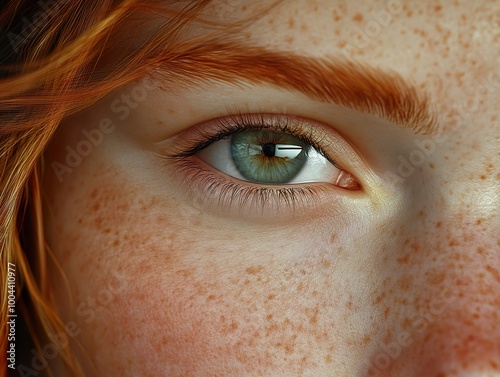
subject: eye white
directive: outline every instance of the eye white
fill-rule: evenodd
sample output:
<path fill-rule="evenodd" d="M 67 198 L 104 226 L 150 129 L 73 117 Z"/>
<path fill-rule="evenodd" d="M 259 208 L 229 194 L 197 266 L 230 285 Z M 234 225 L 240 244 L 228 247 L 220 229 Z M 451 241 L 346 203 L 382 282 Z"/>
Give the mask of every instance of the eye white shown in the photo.
<path fill-rule="evenodd" d="M 313 148 L 310 148 L 308 153 L 306 162 L 298 174 L 286 184 L 295 184 L 311 182 L 335 182 L 341 171 L 331 163 L 323 156 Z M 238 170 L 235 165 L 231 155 L 231 138 L 215 141 L 213 144 L 199 152 L 196 156 L 216 169 L 230 176 L 244 181 L 248 181 Z M 283 149 L 276 152 L 277 157 L 285 157 L 294 158 L 301 152 L 294 149 Z M 254 146 L 249 152 L 249 154 L 261 154 L 261 146 Z"/>

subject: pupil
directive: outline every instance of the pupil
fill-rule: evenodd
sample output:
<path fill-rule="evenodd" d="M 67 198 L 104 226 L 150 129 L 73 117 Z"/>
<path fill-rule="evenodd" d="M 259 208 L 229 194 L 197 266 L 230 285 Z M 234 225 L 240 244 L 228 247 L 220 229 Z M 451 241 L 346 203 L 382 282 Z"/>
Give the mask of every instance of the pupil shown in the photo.
<path fill-rule="evenodd" d="M 275 153 L 276 145 L 272 143 L 267 143 L 262 146 L 262 150 L 263 154 L 267 157 L 274 157 L 275 155 Z"/>

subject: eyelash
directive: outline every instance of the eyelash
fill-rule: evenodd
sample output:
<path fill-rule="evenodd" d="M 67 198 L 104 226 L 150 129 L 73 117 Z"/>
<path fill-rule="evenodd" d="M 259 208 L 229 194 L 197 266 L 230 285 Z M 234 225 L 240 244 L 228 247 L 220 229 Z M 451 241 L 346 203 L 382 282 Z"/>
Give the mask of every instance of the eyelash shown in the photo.
<path fill-rule="evenodd" d="M 324 185 L 305 186 L 280 188 L 258 187 L 254 184 L 250 183 L 243 185 L 218 176 L 191 159 L 195 155 L 215 142 L 228 138 L 234 133 L 251 130 L 266 130 L 289 134 L 310 145 L 338 169 L 343 170 L 323 149 L 318 141 L 318 136 L 313 136 L 312 129 L 305 128 L 302 120 L 291 122 L 292 117 L 279 114 L 254 114 L 232 113 L 227 116 L 210 122 L 215 125 L 216 131 L 208 131 L 204 128 L 196 129 L 195 136 L 188 138 L 178 138 L 172 147 L 173 152 L 164 154 L 163 157 L 174 162 L 189 188 L 197 190 L 202 199 L 217 192 L 216 201 L 222 206 L 237 204 L 242 207 L 249 204 L 263 210 L 269 207 L 277 209 L 283 207 L 295 209 L 305 205 L 313 205 L 317 202 L 319 194 L 326 189 Z"/>
<path fill-rule="evenodd" d="M 251 130 L 267 130 L 289 134 L 312 146 L 316 150 L 331 163 L 336 167 L 342 170 L 324 151 L 320 144 L 315 139 L 311 132 L 307 132 L 302 128 L 290 122 L 290 118 L 277 114 L 269 114 L 273 117 L 277 117 L 281 123 L 276 124 L 268 121 L 264 118 L 266 114 L 247 114 L 238 113 L 234 114 L 230 114 L 226 117 L 215 120 L 220 131 L 215 134 L 206 133 L 202 129 L 195 140 L 187 141 L 194 145 L 181 152 L 174 153 L 169 157 L 178 158 L 182 158 L 192 156 L 217 141 L 228 138 L 234 133 Z"/>

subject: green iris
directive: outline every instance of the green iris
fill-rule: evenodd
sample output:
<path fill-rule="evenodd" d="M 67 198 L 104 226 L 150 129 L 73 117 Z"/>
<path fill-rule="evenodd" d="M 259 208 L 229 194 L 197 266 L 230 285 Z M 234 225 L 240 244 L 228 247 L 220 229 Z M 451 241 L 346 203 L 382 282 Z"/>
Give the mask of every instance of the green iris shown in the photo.
<path fill-rule="evenodd" d="M 231 156 L 239 172 L 247 179 L 254 182 L 266 184 L 282 184 L 287 183 L 299 173 L 307 161 L 307 152 L 310 146 L 294 136 L 288 134 L 259 130 L 250 130 L 233 134 L 231 138 Z"/>

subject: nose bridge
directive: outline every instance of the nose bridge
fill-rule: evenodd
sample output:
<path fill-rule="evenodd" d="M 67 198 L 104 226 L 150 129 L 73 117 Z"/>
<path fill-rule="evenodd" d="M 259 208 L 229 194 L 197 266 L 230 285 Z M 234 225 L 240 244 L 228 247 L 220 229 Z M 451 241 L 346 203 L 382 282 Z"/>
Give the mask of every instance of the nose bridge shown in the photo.
<path fill-rule="evenodd" d="M 500 191 L 497 166 L 491 167 L 493 153 L 482 150 L 481 170 L 477 170 L 477 162 L 468 164 L 469 159 L 465 155 L 463 164 L 453 161 L 454 169 L 446 151 L 439 151 L 434 157 L 435 166 L 441 161 L 442 171 L 435 170 L 431 176 L 414 178 L 410 196 L 413 201 L 405 215 L 401 241 L 402 245 L 392 259 L 398 268 L 392 266 L 389 271 L 395 294 L 393 306 L 399 306 L 399 324 L 391 326 L 391 337 L 375 355 L 371 365 L 381 362 L 383 355 L 388 360 L 384 375 L 437 376 L 497 375 L 500 371 Z"/>
<path fill-rule="evenodd" d="M 430 204 L 436 209 L 433 215 L 435 222 L 427 222 L 425 226 L 434 234 L 434 238 L 441 241 L 441 252 L 448 253 L 455 251 L 466 255 L 480 249 L 489 250 L 496 250 L 499 258 L 500 220 L 498 193 L 494 186 L 483 186 L 481 191 L 469 185 L 465 188 L 460 188 L 460 181 L 453 188 L 449 190 L 450 194 L 446 195 L 442 193 L 439 202 Z"/>
<path fill-rule="evenodd" d="M 436 188 L 440 195 L 440 203 L 433 203 L 437 208 L 441 208 L 444 215 L 449 216 L 457 220 L 457 226 L 462 227 L 470 223 L 491 219 L 498 218 L 500 214 L 500 176 L 494 170 L 492 163 L 485 163 L 483 168 L 469 168 L 465 166 L 452 177 L 446 177 L 436 182 L 440 187 Z"/>
<path fill-rule="evenodd" d="M 478 236 L 486 243 L 496 243 L 500 229 L 500 136 L 494 126 L 484 132 L 476 132 L 456 130 L 447 135 L 436 138 L 439 142 L 433 142 L 428 158 L 420 171 L 420 176 L 415 175 L 410 183 L 412 187 L 410 196 L 413 201 L 413 216 L 416 220 L 415 225 L 421 220 L 426 231 L 439 239 L 445 235 L 466 240 L 477 240 Z"/>

